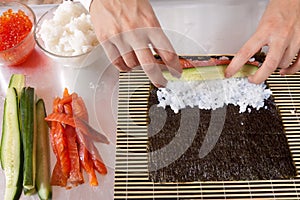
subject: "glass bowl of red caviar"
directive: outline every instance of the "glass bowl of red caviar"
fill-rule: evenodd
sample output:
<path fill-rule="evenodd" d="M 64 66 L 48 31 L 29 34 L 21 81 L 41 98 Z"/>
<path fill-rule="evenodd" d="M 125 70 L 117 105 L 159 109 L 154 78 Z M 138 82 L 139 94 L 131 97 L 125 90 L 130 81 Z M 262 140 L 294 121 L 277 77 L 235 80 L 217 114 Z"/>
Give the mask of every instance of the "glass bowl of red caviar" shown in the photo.
<path fill-rule="evenodd" d="M 30 7 L 25 4 L 18 2 L 13 2 L 1 1 L 0 4 L 0 66 L 3 65 L 11 66 L 18 65 L 26 61 L 29 56 L 33 50 L 35 46 L 34 32 L 36 21 L 36 17 L 33 11 Z"/>

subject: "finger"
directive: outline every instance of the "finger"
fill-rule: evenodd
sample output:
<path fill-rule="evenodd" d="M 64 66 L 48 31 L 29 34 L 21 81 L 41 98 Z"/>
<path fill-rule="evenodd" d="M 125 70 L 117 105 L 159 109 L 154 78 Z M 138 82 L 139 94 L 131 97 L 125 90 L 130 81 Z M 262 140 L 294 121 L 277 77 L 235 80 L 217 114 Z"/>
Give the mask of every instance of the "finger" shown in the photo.
<path fill-rule="evenodd" d="M 282 48 L 283 44 L 282 41 L 277 41 L 273 43 L 269 50 L 265 60 L 263 64 L 257 71 L 254 75 L 248 77 L 250 82 L 258 84 L 264 82 L 277 68 L 279 64 L 284 53 L 284 49 L 286 48 Z"/>
<path fill-rule="evenodd" d="M 173 76 L 176 78 L 180 78 L 182 73 L 182 69 L 180 64 L 178 55 L 175 53 L 174 53 L 160 49 L 156 49 L 155 47 L 155 50 L 162 59 L 168 70 L 171 74 Z"/>
<path fill-rule="evenodd" d="M 281 68 L 288 68 L 291 64 L 292 62 L 299 50 L 299 49 L 300 48 L 295 45 L 292 46 L 292 43 L 291 46 L 289 46 L 286 50 L 278 67 Z"/>
<path fill-rule="evenodd" d="M 225 71 L 225 77 L 228 78 L 232 77 L 235 73 L 237 73 L 248 60 L 257 52 L 261 49 L 261 47 L 265 45 L 267 43 L 263 40 L 259 39 L 260 38 L 257 33 L 257 36 L 255 35 L 248 40 L 245 44 L 238 52 L 234 57 L 231 62 L 228 66 Z"/>
<path fill-rule="evenodd" d="M 122 57 L 120 57 L 118 58 L 111 63 L 121 72 L 127 72 L 131 71 L 131 68 L 127 67 L 127 66 Z"/>
<path fill-rule="evenodd" d="M 178 55 L 174 53 L 171 53 L 171 52 L 155 48 L 155 50 L 162 59 L 166 67 L 173 77 L 178 78 L 180 78 L 182 73 L 182 69 L 180 64 Z"/>
<path fill-rule="evenodd" d="M 138 66 L 139 64 L 139 62 L 134 51 L 133 50 L 127 53 L 123 54 L 122 53 L 122 57 L 125 63 L 128 68 L 132 69 Z"/>
<path fill-rule="evenodd" d="M 299 71 L 300 69 L 300 60 L 299 55 L 297 58 L 291 66 L 287 68 L 283 69 L 280 70 L 280 74 L 285 75 L 289 74 L 293 74 Z"/>
<path fill-rule="evenodd" d="M 181 77 L 182 69 L 180 65 L 178 56 L 175 51 L 170 41 L 160 28 L 157 28 L 157 30 L 154 35 L 153 33 L 150 37 L 151 42 L 155 50 L 162 59 L 165 64 L 170 72 L 174 77 L 179 78 Z"/>
<path fill-rule="evenodd" d="M 162 87 L 166 86 L 167 82 L 167 81 L 164 77 L 160 69 L 158 64 L 157 64 L 153 55 L 150 49 L 148 48 L 149 49 L 145 49 L 137 50 L 135 52 L 137 57 L 144 71 L 149 78 L 152 83 L 157 87 Z"/>
<path fill-rule="evenodd" d="M 117 47 L 112 43 L 108 40 L 105 40 L 107 41 L 101 43 L 102 46 L 105 52 L 108 57 L 108 58 L 112 63 L 112 64 L 116 66 L 116 68 L 120 71 L 126 72 L 131 70 L 131 68 L 127 67 L 127 66 L 122 57 Z"/>
<path fill-rule="evenodd" d="M 116 47 L 119 53 L 122 57 L 127 67 L 131 69 L 139 65 L 139 63 L 134 51 L 129 43 L 133 41 L 128 37 L 128 35 L 132 35 L 133 30 L 128 32 L 126 32 L 118 34 L 114 36 L 109 39 L 112 44 Z"/>

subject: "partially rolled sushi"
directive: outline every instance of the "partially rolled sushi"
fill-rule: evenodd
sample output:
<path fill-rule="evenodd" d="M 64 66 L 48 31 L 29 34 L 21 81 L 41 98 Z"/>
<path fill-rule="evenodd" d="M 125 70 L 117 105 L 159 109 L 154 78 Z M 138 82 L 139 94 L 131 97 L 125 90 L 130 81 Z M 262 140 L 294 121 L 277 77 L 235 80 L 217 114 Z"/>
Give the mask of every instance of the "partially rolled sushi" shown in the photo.
<path fill-rule="evenodd" d="M 186 81 L 199 80 L 205 80 L 224 79 L 224 72 L 226 68 L 229 64 L 233 58 L 233 55 L 205 55 L 201 56 L 179 56 L 179 59 L 183 72 L 180 80 Z M 264 53 L 260 53 L 253 56 L 233 77 L 246 77 L 250 75 L 253 75 L 264 60 L 265 56 Z M 163 73 L 167 80 L 177 80 L 167 70 L 163 70 Z M 163 63 L 161 59 L 157 56 L 158 62 Z"/>
<path fill-rule="evenodd" d="M 164 70 L 164 74 L 168 80 L 166 87 L 158 89 L 157 94 L 159 103 L 158 106 L 165 108 L 168 106 L 176 113 L 185 108 L 189 107 L 209 110 L 210 109 L 214 110 L 227 105 L 231 105 L 238 106 L 241 113 L 248 111 L 250 113 L 252 108 L 257 109 L 264 108 L 265 104 L 265 100 L 269 98 L 272 93 L 265 83 L 259 84 L 253 84 L 248 81 L 247 77 L 255 72 L 261 64 L 263 60 L 263 56 L 251 58 L 234 77 L 227 79 L 224 76 L 224 71 L 234 56 L 224 55 L 212 55 L 210 56 L 181 56 L 179 57 L 181 65 L 183 69 L 182 77 L 177 79 L 170 75 L 168 71 Z"/>

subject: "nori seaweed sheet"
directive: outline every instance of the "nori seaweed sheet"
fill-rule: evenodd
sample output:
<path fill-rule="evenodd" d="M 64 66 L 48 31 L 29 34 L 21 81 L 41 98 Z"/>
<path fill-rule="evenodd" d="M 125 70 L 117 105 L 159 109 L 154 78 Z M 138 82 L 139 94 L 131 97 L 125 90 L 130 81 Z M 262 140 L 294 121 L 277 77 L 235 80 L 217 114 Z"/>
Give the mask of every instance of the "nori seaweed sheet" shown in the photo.
<path fill-rule="evenodd" d="M 284 179 L 291 178 L 296 176 L 296 169 L 291 155 L 279 112 L 271 96 L 265 103 L 267 109 L 263 108 L 259 110 L 251 109 L 251 112 L 239 113 L 239 107 L 231 105 L 225 107 L 226 111 L 225 122 L 221 134 L 212 150 L 204 157 L 200 159 L 199 151 L 207 132 L 211 118 L 212 110 L 203 110 L 196 108 L 187 108 L 176 114 L 168 107 L 165 109 L 157 107 L 158 102 L 156 94 L 157 88 L 151 86 L 148 104 L 149 112 L 148 118 L 149 122 L 148 127 L 148 143 L 149 179 L 154 182 L 187 182 L 200 181 L 265 180 Z M 170 145 L 175 139 L 182 122 L 187 130 L 196 120 L 192 120 L 183 122 L 181 118 L 184 111 L 185 117 L 195 118 L 195 113 L 199 112 L 199 119 L 196 119 L 199 124 L 196 134 L 191 138 L 183 138 L 181 142 Z M 177 159 L 171 157 L 179 152 L 183 152 Z M 167 156 L 162 150 L 168 145 L 168 151 Z M 185 143 L 190 143 L 189 147 L 184 149 Z"/>

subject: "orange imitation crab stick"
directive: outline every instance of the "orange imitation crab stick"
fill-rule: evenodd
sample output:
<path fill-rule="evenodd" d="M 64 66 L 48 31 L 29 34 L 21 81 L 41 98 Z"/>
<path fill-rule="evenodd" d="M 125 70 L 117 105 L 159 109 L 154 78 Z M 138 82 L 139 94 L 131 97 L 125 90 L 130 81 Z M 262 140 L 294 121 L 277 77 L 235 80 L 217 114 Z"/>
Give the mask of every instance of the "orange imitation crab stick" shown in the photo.
<path fill-rule="evenodd" d="M 97 176 L 96 178 L 96 176 L 94 167 L 93 162 L 91 159 L 87 150 L 86 147 L 81 144 L 79 148 L 80 161 L 82 166 L 88 174 L 89 178 L 90 185 L 93 186 L 98 186 Z"/>
<path fill-rule="evenodd" d="M 64 108 L 64 112 L 68 115 L 72 116 L 73 115 L 72 106 L 70 104 L 66 104 L 62 107 Z"/>
<path fill-rule="evenodd" d="M 84 179 L 81 170 L 80 162 L 79 158 L 78 147 L 76 140 L 76 133 L 74 128 L 70 126 L 66 126 L 65 130 L 68 142 L 68 146 L 70 161 L 71 166 L 70 171 L 70 175 L 69 180 L 71 183 L 71 184 L 76 186 L 80 184 L 84 183 Z"/>
<path fill-rule="evenodd" d="M 67 185 L 67 177 L 63 175 L 60 163 L 58 162 L 56 162 L 55 166 L 52 173 L 51 180 L 51 185 L 61 186 L 62 187 L 66 187 Z"/>
<path fill-rule="evenodd" d="M 80 119 L 87 122 L 88 124 L 89 120 L 88 117 L 88 113 L 83 100 L 81 97 L 77 97 L 79 98 L 74 98 L 72 102 L 72 107 L 74 115 L 75 116 Z"/>
<path fill-rule="evenodd" d="M 64 113 L 52 113 L 46 117 L 45 120 L 49 122 L 53 121 L 68 125 L 73 126 L 71 127 L 75 127 L 75 122 L 73 117 Z"/>
<path fill-rule="evenodd" d="M 99 153 L 93 143 L 86 139 L 86 136 L 82 134 L 81 135 L 79 130 L 77 136 L 79 144 L 86 147 L 88 150 L 89 155 L 93 162 L 95 170 L 97 170 L 100 174 L 104 175 L 107 174 L 107 169 Z"/>
<path fill-rule="evenodd" d="M 55 98 L 53 104 L 53 112 L 44 119 L 49 122 L 50 130 L 50 136 L 52 148 L 57 160 L 57 161 L 53 170 L 51 180 L 51 184 L 68 188 L 71 187 L 68 183 L 74 186 L 84 183 L 84 180 L 82 172 L 83 170 L 87 172 L 89 179 L 90 186 L 97 186 L 98 184 L 96 173 L 97 172 L 103 175 L 107 174 L 107 169 L 98 151 L 92 142 L 99 142 L 108 144 L 109 142 L 105 135 L 94 130 L 88 123 L 88 114 L 83 99 L 75 93 L 69 94 L 68 90 L 65 88 L 62 98 Z"/>
<path fill-rule="evenodd" d="M 107 169 L 103 161 L 102 160 L 101 156 L 99 161 L 99 159 L 94 156 L 96 155 L 90 154 L 91 157 L 94 165 L 94 167 L 99 173 L 103 175 L 107 174 Z"/>
<path fill-rule="evenodd" d="M 68 178 L 69 177 L 70 169 L 70 160 L 69 156 L 68 143 L 63 126 L 59 123 L 57 123 L 53 138 L 57 154 L 57 159 L 61 167 L 62 174 L 63 176 Z"/>

